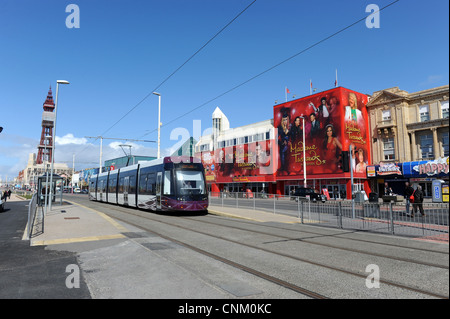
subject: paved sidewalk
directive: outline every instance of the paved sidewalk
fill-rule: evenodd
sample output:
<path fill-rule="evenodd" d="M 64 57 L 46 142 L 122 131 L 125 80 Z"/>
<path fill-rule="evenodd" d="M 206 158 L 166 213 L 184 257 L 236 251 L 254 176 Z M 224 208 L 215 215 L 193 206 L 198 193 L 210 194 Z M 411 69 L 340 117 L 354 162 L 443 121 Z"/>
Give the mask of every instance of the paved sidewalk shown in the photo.
<path fill-rule="evenodd" d="M 58 205 L 53 206 L 51 211 L 47 212 L 44 218 L 43 232 L 35 231 L 30 240 L 31 246 L 44 245 L 64 244 L 82 242 L 103 240 L 112 239 L 126 238 L 122 233 L 127 231 L 127 229 L 108 216 L 102 213 L 72 202 L 65 201 L 65 205 L 60 206 Z"/>

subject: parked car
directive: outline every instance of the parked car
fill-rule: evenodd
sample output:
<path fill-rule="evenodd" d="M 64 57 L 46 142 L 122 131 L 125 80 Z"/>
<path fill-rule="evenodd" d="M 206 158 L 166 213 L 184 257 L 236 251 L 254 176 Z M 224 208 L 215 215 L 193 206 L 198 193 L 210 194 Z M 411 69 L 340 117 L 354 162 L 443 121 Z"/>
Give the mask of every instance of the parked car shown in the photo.
<path fill-rule="evenodd" d="M 302 187 L 298 188 L 297 188 L 293 195 L 293 196 L 296 201 L 301 200 L 308 200 L 315 202 L 320 201 L 325 202 L 327 199 L 325 195 L 315 192 L 315 190 L 311 188 L 307 188 Z"/>
<path fill-rule="evenodd" d="M 73 193 L 81 193 L 81 189 L 79 188 L 74 188 Z"/>
<path fill-rule="evenodd" d="M 4 210 L 4 201 L 0 199 L 0 212 L 3 212 Z"/>

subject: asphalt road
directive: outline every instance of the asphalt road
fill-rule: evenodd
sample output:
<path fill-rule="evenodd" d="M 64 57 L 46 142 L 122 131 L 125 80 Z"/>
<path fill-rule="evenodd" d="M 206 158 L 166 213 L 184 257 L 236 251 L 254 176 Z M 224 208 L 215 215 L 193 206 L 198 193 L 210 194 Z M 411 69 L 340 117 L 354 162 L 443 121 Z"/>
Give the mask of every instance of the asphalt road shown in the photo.
<path fill-rule="evenodd" d="M 68 265 L 78 265 L 77 254 L 73 252 L 49 250 L 44 246 L 31 247 L 28 240 L 22 240 L 28 217 L 28 201 L 7 201 L 5 211 L 0 214 L 0 299 L 79 299 L 90 298 L 90 293 L 82 276 L 80 282 L 80 287 L 76 289 L 67 289 L 66 280 L 70 273 L 65 271 Z"/>

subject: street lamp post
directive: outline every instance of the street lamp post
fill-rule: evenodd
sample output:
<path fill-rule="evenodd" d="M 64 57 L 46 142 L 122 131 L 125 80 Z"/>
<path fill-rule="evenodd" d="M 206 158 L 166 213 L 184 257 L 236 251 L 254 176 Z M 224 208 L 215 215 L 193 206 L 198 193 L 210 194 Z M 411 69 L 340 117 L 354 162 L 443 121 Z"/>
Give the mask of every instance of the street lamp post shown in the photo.
<path fill-rule="evenodd" d="M 158 110 L 158 145 L 157 154 L 157 158 L 160 158 L 160 135 L 161 121 L 160 116 L 161 118 L 161 94 L 157 92 L 153 92 L 153 94 L 158 96 L 159 97 Z"/>
<path fill-rule="evenodd" d="M 305 136 L 305 117 L 301 116 L 300 117 L 302 120 L 303 139 L 303 164 L 304 182 L 304 188 L 308 187 L 307 186 L 306 173 L 306 153 Z"/>
<path fill-rule="evenodd" d="M 56 130 L 57 110 L 58 100 L 58 96 L 59 84 L 69 84 L 69 82 L 65 80 L 57 80 L 56 92 L 55 105 L 55 118 L 53 128 L 53 133 L 52 150 L 51 165 L 50 186 L 49 210 L 51 210 L 52 206 L 53 188 L 53 178 L 54 158 L 55 148 Z"/>
<path fill-rule="evenodd" d="M 48 135 L 45 135 L 44 137 L 45 149 L 44 171 L 46 176 L 45 187 L 45 199 L 44 204 L 45 210 L 44 209 L 44 214 L 45 216 L 47 212 L 48 194 L 48 190 L 49 192 L 48 185 L 48 160 L 47 143 L 49 139 L 52 136 Z"/>

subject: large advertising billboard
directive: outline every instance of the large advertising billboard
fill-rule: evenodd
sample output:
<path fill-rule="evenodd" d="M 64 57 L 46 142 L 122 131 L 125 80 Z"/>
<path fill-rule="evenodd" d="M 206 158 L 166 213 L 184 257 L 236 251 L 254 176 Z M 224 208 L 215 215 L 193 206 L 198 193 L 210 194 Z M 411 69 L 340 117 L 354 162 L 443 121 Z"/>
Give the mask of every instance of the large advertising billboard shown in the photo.
<path fill-rule="evenodd" d="M 352 163 L 354 177 L 366 178 L 366 166 L 371 163 L 369 131 L 368 129 L 367 96 L 360 93 L 339 87 L 334 89 L 274 106 L 274 124 L 278 149 L 278 157 L 277 176 L 298 176 L 303 175 L 303 155 L 305 149 L 306 171 L 307 175 L 338 174 L 344 173 L 340 163 L 340 155 L 342 151 L 348 151 L 351 145 L 353 152 L 349 158 Z"/>
<path fill-rule="evenodd" d="M 273 157 L 274 153 L 274 140 L 266 140 L 220 148 L 211 152 L 204 152 L 201 154 L 203 163 L 205 168 L 205 177 L 207 181 L 212 182 L 226 183 L 237 182 L 264 182 L 275 181 L 274 176 L 276 166 L 276 162 Z"/>

